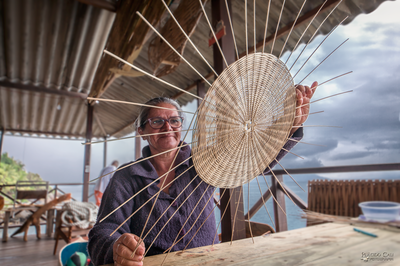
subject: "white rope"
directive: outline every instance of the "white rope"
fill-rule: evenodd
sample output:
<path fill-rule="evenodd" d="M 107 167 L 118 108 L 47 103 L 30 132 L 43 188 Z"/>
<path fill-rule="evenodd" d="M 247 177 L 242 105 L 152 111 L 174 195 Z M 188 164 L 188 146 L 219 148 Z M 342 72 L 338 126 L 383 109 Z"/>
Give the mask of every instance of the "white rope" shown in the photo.
<path fill-rule="evenodd" d="M 61 218 L 63 223 L 68 226 L 77 226 L 82 229 L 85 229 L 89 227 L 94 225 L 96 221 L 98 211 L 98 207 L 94 203 L 88 202 L 67 202 L 62 206 L 63 212 Z"/>

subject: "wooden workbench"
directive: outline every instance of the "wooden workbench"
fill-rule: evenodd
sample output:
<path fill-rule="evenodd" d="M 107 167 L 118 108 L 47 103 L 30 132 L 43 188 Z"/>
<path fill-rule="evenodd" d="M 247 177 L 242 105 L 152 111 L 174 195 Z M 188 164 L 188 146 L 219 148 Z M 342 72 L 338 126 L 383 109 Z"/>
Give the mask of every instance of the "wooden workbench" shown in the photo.
<path fill-rule="evenodd" d="M 251 238 L 235 241 L 231 245 L 229 242 L 187 250 L 183 252 L 170 253 L 163 265 L 249 265 L 253 266 L 258 265 L 358 265 L 400 265 L 400 231 L 390 231 L 366 227 L 358 228 L 376 234 L 376 238 L 353 231 L 354 226 L 347 224 L 326 223 L 318 225 L 254 238 L 254 244 Z M 145 258 L 144 265 L 160 265 L 166 255 L 158 255 Z M 369 253 L 368 264 L 364 263 Z"/>

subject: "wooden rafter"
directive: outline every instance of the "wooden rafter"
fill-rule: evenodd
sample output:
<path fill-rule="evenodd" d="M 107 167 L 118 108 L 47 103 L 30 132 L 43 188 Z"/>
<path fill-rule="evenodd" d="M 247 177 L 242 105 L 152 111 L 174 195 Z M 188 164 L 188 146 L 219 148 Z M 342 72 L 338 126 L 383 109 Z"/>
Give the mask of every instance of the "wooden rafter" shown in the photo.
<path fill-rule="evenodd" d="M 98 8 L 104 9 L 109 11 L 114 12 L 116 11 L 116 5 L 117 1 L 111 2 L 112 1 L 102 0 L 77 0 L 80 2 L 89 5 L 91 5 Z"/>
<path fill-rule="evenodd" d="M 136 13 L 138 10 L 151 24 L 156 24 L 161 18 L 165 10 L 165 8 L 161 0 L 145 0 L 143 1 L 122 1 L 120 5 L 117 8 L 115 20 L 106 45 L 105 49 L 129 61 L 137 57 L 138 51 L 142 47 L 149 28 L 146 23 L 142 21 Z M 119 75 L 109 69 L 123 69 L 123 65 L 115 59 L 109 56 L 103 56 L 99 64 L 89 96 L 96 98 L 101 97 L 101 96 Z"/>

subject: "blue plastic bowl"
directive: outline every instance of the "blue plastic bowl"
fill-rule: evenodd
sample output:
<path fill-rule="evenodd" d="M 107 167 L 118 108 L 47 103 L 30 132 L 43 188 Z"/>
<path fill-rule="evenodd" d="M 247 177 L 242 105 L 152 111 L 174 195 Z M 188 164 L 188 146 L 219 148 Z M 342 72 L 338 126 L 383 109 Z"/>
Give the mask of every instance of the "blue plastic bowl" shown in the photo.
<path fill-rule="evenodd" d="M 395 202 L 383 201 L 370 201 L 366 202 L 363 202 L 359 203 L 359 207 L 362 209 L 363 215 L 364 215 L 366 219 L 381 222 L 395 221 L 400 219 L 400 203 Z"/>

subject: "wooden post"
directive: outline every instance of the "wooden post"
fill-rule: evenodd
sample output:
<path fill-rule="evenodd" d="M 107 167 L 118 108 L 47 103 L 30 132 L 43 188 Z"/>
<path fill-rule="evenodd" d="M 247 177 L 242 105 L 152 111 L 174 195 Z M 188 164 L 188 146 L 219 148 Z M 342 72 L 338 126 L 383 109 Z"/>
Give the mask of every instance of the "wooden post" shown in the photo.
<path fill-rule="evenodd" d="M 105 168 L 107 165 L 107 138 L 105 135 L 104 139 L 104 143 L 103 154 L 103 167 Z"/>
<path fill-rule="evenodd" d="M 285 200 L 285 194 L 283 190 L 281 188 L 278 182 L 272 174 L 271 179 L 271 190 L 277 201 L 281 207 L 281 208 L 280 208 L 275 201 L 273 202 L 276 231 L 277 232 L 287 231 L 288 230 L 287 223 L 287 218 L 285 214 L 285 213 L 280 209 L 282 208 L 286 213 Z M 283 175 L 276 175 L 276 177 L 282 184 L 283 180 Z"/>
<path fill-rule="evenodd" d="M 84 161 L 83 188 L 83 192 L 82 201 L 84 202 L 88 202 L 89 194 L 90 169 L 91 146 L 91 144 L 90 143 L 89 145 L 85 145 Z M 86 143 L 91 142 L 92 136 L 93 114 L 93 107 L 89 102 L 88 105 L 87 114 L 86 135 Z"/>
<path fill-rule="evenodd" d="M 0 160 L 1 162 L 2 153 L 2 149 L 4 137 L 4 127 L 0 132 Z"/>
<path fill-rule="evenodd" d="M 240 193 L 242 188 L 237 188 L 233 189 L 226 191 L 221 201 L 221 216 L 227 205 L 227 210 L 221 222 L 221 232 L 222 242 L 230 241 L 232 236 L 232 230 L 233 232 L 233 240 L 242 239 L 246 237 L 245 223 L 244 218 L 243 193 Z M 235 51 L 232 36 L 232 32 L 229 26 L 229 22 L 228 15 L 226 10 L 225 1 L 221 0 L 211 0 L 212 8 L 212 23 L 214 27 L 221 19 L 226 26 L 226 35 L 218 40 L 227 62 L 229 65 L 235 61 Z M 213 46 L 214 70 L 220 75 L 226 66 L 217 45 L 215 43 Z M 232 15 L 231 6 L 231 1 L 228 0 L 229 11 Z M 220 189 L 220 194 L 224 193 L 224 189 Z M 231 201 L 227 202 L 231 194 L 232 196 Z M 236 209 L 238 210 L 236 215 Z"/>
<path fill-rule="evenodd" d="M 205 92 L 205 86 L 204 82 L 201 81 L 203 80 L 198 80 L 197 83 L 197 95 L 202 98 L 204 98 L 206 93 Z M 202 101 L 202 100 L 197 98 L 197 108 L 199 108 Z"/>

